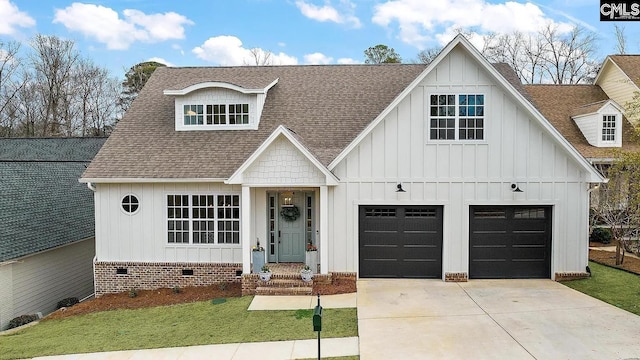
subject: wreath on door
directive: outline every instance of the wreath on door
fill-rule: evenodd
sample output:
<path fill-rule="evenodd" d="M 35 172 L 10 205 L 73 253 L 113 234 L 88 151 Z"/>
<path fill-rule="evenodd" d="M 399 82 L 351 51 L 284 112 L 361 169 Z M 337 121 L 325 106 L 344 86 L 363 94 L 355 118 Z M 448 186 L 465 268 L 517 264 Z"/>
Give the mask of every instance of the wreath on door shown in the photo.
<path fill-rule="evenodd" d="M 283 207 L 280 212 L 280 216 L 286 221 L 290 222 L 294 221 L 300 216 L 300 212 L 297 206 L 294 205 L 292 206 Z"/>

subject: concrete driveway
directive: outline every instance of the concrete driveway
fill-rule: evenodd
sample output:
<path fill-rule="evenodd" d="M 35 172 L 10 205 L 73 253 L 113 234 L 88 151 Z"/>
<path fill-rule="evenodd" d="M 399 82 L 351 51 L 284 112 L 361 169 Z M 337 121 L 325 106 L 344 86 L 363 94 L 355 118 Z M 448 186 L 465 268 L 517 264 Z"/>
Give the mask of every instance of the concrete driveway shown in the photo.
<path fill-rule="evenodd" d="M 357 301 L 361 359 L 620 359 L 640 359 L 640 317 L 573 290 L 551 280 L 475 280 L 465 283 L 447 283 L 437 280 L 358 280 Z"/>

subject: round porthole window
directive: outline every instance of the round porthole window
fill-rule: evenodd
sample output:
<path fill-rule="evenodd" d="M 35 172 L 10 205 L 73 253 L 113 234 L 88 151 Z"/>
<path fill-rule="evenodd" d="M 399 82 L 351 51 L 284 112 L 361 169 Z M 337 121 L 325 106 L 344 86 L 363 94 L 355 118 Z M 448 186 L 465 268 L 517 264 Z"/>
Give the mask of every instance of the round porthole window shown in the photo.
<path fill-rule="evenodd" d="M 139 206 L 139 202 L 138 198 L 134 195 L 126 195 L 122 200 L 122 208 L 126 214 L 132 214 L 134 213 L 138 210 Z"/>

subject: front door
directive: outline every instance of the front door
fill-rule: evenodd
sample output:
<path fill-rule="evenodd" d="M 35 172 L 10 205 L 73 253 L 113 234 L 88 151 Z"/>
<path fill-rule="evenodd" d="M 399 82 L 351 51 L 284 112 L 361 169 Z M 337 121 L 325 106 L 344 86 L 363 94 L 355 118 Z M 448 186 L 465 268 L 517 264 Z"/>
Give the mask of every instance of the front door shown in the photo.
<path fill-rule="evenodd" d="M 278 262 L 305 262 L 305 193 L 300 191 L 280 193 L 278 216 L 279 214 L 278 229 L 279 231 L 278 256 Z"/>

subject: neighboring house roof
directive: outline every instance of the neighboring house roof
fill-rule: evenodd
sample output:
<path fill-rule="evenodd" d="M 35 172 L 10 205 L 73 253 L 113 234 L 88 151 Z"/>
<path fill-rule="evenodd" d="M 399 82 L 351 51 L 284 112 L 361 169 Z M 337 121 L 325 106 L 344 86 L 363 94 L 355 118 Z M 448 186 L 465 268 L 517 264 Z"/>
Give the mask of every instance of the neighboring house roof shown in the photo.
<path fill-rule="evenodd" d="M 93 194 L 85 185 L 77 181 L 87 165 L 103 144 L 105 138 L 82 138 L 14 139 L 0 139 L 0 228 L 0 262 L 18 258 L 88 238 L 94 236 L 94 215 Z"/>
<path fill-rule="evenodd" d="M 640 55 L 610 55 L 609 57 L 629 78 L 638 87 L 640 87 Z"/>
<path fill-rule="evenodd" d="M 525 85 L 526 90 L 539 110 L 564 137 L 586 158 L 612 158 L 620 148 L 601 148 L 590 145 L 574 121 L 570 117 L 579 113 L 588 113 L 610 99 L 598 85 Z M 640 147 L 634 140 L 633 128 L 626 118 L 623 118 L 623 136 L 622 151 L 639 151 Z"/>
<path fill-rule="evenodd" d="M 407 64 L 383 64 L 377 65 L 265 66 L 178 68 L 158 68 L 154 73 L 83 176 L 84 181 L 95 179 L 192 179 L 228 179 L 281 124 L 295 133 L 300 141 L 323 165 L 327 165 L 425 69 L 425 65 Z M 258 130 L 175 131 L 174 96 L 163 95 L 163 91 L 169 89 L 181 89 L 203 82 L 227 82 L 246 88 L 266 87 L 278 78 L 278 83 L 269 90 L 263 110 Z M 215 161 L 216 157 L 224 158 L 224 161 Z"/>

